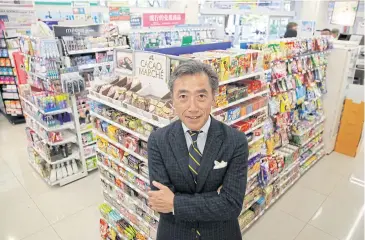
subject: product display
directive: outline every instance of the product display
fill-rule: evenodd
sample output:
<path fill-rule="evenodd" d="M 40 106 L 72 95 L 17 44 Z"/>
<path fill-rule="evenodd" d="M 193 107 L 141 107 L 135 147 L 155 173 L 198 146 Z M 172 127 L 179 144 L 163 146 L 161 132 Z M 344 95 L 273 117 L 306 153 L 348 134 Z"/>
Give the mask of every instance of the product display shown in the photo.
<path fill-rule="evenodd" d="M 12 124 L 23 123 L 25 120 L 23 114 L 23 110 L 20 103 L 19 99 L 18 86 L 18 81 L 12 52 L 19 48 L 19 43 L 17 38 L 4 38 L 4 33 L 2 30 L 0 33 L 0 110 L 3 114 Z"/>
<path fill-rule="evenodd" d="M 129 33 L 129 37 L 131 45 L 131 49 L 138 50 L 143 50 L 147 48 L 164 48 L 176 46 L 183 46 L 187 44 L 190 45 L 201 44 L 208 43 L 216 41 L 215 33 L 215 29 L 210 27 L 188 28 L 177 28 L 167 30 L 151 31 L 134 31 Z"/>

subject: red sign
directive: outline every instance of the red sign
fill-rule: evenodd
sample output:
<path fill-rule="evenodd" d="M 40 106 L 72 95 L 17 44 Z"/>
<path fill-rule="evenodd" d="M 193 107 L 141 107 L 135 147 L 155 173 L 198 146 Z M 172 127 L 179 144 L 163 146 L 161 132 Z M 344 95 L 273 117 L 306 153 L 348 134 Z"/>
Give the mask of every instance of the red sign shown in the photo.
<path fill-rule="evenodd" d="M 185 13 L 144 13 L 143 16 L 143 27 L 165 26 L 172 26 L 180 24 L 185 24 Z"/>

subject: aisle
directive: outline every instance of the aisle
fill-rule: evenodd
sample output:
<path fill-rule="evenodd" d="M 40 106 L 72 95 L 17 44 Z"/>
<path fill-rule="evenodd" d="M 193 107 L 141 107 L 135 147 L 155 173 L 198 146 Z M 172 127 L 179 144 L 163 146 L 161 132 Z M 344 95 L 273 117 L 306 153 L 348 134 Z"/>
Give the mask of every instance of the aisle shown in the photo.
<path fill-rule="evenodd" d="M 26 138 L 24 130 L 25 125 L 12 126 L 1 114 L 0 119 L 0 211 L 2 216 L 7 216 L 0 218 L 0 240 L 78 240 L 82 239 L 93 240 L 99 239 L 99 213 L 97 207 L 103 200 L 101 193 L 99 174 L 95 172 L 85 178 L 66 186 L 53 188 L 48 187 L 27 163 Z M 361 152 L 361 157 L 354 159 L 335 153 L 323 159 L 310 170 L 255 224 L 244 234 L 244 240 L 364 240 L 364 160 Z"/>

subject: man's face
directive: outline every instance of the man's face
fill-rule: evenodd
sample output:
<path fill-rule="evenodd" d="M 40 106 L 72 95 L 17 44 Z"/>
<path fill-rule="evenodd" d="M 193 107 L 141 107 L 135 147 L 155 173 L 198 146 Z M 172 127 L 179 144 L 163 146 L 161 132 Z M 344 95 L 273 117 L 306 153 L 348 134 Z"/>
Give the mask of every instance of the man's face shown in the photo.
<path fill-rule="evenodd" d="M 329 31 L 321 31 L 321 35 L 326 36 L 328 36 L 332 33 Z"/>
<path fill-rule="evenodd" d="M 173 88 L 173 103 L 175 111 L 180 119 L 189 129 L 193 131 L 197 131 L 201 129 L 204 125 L 208 119 L 211 111 L 211 107 L 215 105 L 215 100 L 213 94 L 207 75 L 203 73 L 191 75 L 186 75 L 179 78 L 175 80 Z"/>

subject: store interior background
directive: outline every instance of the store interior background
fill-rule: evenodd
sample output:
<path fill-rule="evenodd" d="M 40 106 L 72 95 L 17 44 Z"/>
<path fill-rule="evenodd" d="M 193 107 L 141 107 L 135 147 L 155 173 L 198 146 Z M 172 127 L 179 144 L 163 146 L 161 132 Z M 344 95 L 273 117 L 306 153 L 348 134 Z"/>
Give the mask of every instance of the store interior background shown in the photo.
<path fill-rule="evenodd" d="M 6 218 L 0 217 L 0 240 L 59 240 L 100 239 L 99 222 L 100 213 L 98 207 L 104 200 L 101 191 L 99 172 L 95 171 L 88 176 L 65 186 L 49 187 L 28 164 L 27 141 L 24 131 L 25 124 L 12 126 L 5 118 L 0 115 L 0 204 L 0 211 Z M 364 240 L 364 154 L 361 141 L 356 158 L 350 158 L 338 153 L 325 157 L 312 169 L 276 204 L 244 234 L 244 240 L 272 240 L 267 237 L 272 235 L 274 240 Z M 321 34 L 316 30 L 338 28 L 341 33 L 364 35 L 364 1 L 360 0 L 354 25 L 350 27 L 330 24 L 334 1 L 310 0 L 306 1 L 268 0 L 249 1 L 201 0 L 131 0 L 123 3 L 129 5 L 131 15 L 140 16 L 144 13 L 185 13 L 185 24 L 192 26 L 199 24 L 214 24 L 218 38 L 231 40 L 236 44 L 242 41 L 264 41 L 277 39 L 283 36 L 288 22 L 295 22 L 299 24 L 298 37 L 308 37 Z M 13 0 L 0 0 L 0 20 L 4 14 L 9 16 L 8 31 L 17 31 L 26 35 L 28 24 L 35 23 L 38 19 L 44 21 L 55 21 L 62 25 L 104 24 L 109 22 L 109 4 L 118 4 L 123 1 L 86 1 L 46 0 L 37 1 L 19 0 L 15 6 Z M 157 30 L 161 27 L 149 28 L 131 28 L 129 21 L 116 21 L 122 32 Z M 350 94 L 359 101 L 364 99 L 363 79 L 359 85 L 350 87 Z M 315 23 L 310 32 L 301 28 L 303 21 Z M 308 196 L 308 200 L 300 209 L 294 201 L 301 201 Z M 74 14 L 76 8 L 81 8 L 86 11 L 82 14 Z M 29 11 L 19 15 L 11 10 Z M 234 36 L 237 30 L 243 33 L 239 36 Z M 359 77 L 364 79 L 363 70 Z M 12 202 L 11 208 L 6 204 Z"/>

